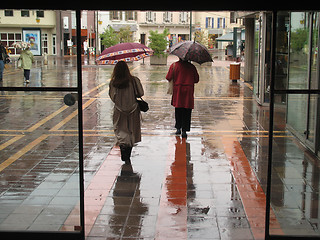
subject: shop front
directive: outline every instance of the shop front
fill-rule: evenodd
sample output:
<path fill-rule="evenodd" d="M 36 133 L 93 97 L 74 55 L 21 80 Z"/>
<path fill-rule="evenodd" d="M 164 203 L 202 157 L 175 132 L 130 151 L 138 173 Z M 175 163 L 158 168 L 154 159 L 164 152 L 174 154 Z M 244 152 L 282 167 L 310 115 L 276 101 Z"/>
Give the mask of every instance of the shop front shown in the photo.
<path fill-rule="evenodd" d="M 277 20 L 277 41 L 275 59 L 275 89 L 280 90 L 313 90 L 319 88 L 319 65 L 315 64 L 318 60 L 319 30 L 319 17 L 317 12 L 279 12 Z M 286 118 L 286 126 L 302 143 L 315 153 L 319 155 L 319 142 L 318 131 L 319 121 L 317 117 L 319 104 L 318 96 L 313 94 L 276 94 L 274 99 L 275 103 L 278 107 L 283 109 L 283 113 Z M 267 12 L 263 12 L 256 14 L 254 30 L 254 51 L 253 84 L 254 95 L 260 105 L 269 105 L 271 64 L 271 42 L 272 14 Z"/>

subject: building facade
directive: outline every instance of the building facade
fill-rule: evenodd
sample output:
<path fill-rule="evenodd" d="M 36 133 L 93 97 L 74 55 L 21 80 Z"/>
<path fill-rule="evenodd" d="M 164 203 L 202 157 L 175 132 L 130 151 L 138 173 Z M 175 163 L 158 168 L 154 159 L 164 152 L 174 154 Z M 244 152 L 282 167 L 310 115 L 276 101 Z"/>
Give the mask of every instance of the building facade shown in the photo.
<path fill-rule="evenodd" d="M 31 50 L 34 55 L 41 55 L 45 53 L 50 55 L 54 55 L 57 53 L 56 28 L 56 15 L 55 11 L 33 10 L 17 10 L 7 9 L 5 10 L 0 10 L 0 39 L 2 43 L 9 51 L 10 55 L 16 55 L 20 54 L 20 50 L 13 47 L 12 46 L 13 43 L 23 41 L 27 41 L 31 42 Z"/>
<path fill-rule="evenodd" d="M 119 32 L 121 28 L 126 28 L 130 30 L 130 36 L 133 41 L 133 42 L 137 42 L 139 38 L 138 33 L 138 26 L 137 22 L 138 16 L 138 11 L 98 11 L 96 12 L 97 20 L 96 18 L 97 24 L 97 31 L 99 36 L 110 26 L 111 27 L 116 31 L 114 32 Z M 101 38 L 102 37 L 98 37 L 97 42 L 97 52 L 99 53 L 103 51 L 104 47 L 101 42 Z"/>
<path fill-rule="evenodd" d="M 206 41 L 208 42 L 208 48 L 211 49 L 215 48 L 218 49 L 224 49 L 228 43 L 228 41 L 218 41 L 217 39 L 222 36 L 231 32 L 232 32 L 234 27 L 240 28 L 244 26 L 242 26 L 242 20 L 237 18 L 234 12 L 224 11 L 219 12 L 194 12 L 195 22 L 195 27 L 194 32 L 201 31 L 205 34 L 206 38 L 207 37 Z"/>
<path fill-rule="evenodd" d="M 150 30 L 155 31 L 162 32 L 166 28 L 169 30 L 170 34 L 168 37 L 170 44 L 168 45 L 174 45 L 174 44 L 184 40 L 189 40 L 190 36 L 190 24 L 191 12 L 172 12 L 140 11 L 138 14 L 138 33 L 139 41 L 143 44 L 148 45 L 149 43 L 148 39 Z M 195 22 L 192 18 L 193 24 Z"/>

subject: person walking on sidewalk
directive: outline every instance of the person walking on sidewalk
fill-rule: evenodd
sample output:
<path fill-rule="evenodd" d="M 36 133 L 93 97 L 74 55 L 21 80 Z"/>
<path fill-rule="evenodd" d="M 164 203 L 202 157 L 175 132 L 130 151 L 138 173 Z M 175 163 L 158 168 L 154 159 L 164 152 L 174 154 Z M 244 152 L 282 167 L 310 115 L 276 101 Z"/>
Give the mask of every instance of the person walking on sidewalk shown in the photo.
<path fill-rule="evenodd" d="M 194 106 L 194 84 L 199 82 L 199 76 L 196 67 L 188 61 L 184 61 L 181 59 L 177 62 L 173 63 L 170 67 L 166 77 L 167 81 L 173 81 L 173 89 L 171 105 L 175 106 L 175 121 L 176 119 L 175 128 L 177 129 L 176 133 L 177 135 L 182 133 L 182 137 L 184 138 L 188 137 L 186 132 L 190 131 L 191 119 L 191 113 Z"/>
<path fill-rule="evenodd" d="M 114 103 L 113 122 L 113 126 L 116 139 L 116 145 L 120 146 L 121 155 L 121 159 L 127 164 L 131 164 L 130 158 L 133 145 L 136 143 L 141 141 L 141 115 L 136 98 L 144 96 L 144 91 L 140 81 L 137 77 L 131 75 L 130 71 L 127 64 L 123 61 L 119 61 L 115 66 L 112 74 L 111 79 L 109 86 L 109 95 L 111 99 Z"/>
<path fill-rule="evenodd" d="M 8 57 L 7 52 L 5 48 L 2 44 L 1 39 L 0 41 L 0 83 L 3 79 L 3 74 L 5 66 L 5 64 L 9 63 L 10 62 L 9 55 Z"/>
<path fill-rule="evenodd" d="M 20 55 L 21 67 L 24 71 L 25 82 L 28 83 L 30 83 L 30 70 L 32 66 L 32 63 L 34 63 L 34 56 L 30 50 L 30 48 L 29 47 L 22 51 Z"/>

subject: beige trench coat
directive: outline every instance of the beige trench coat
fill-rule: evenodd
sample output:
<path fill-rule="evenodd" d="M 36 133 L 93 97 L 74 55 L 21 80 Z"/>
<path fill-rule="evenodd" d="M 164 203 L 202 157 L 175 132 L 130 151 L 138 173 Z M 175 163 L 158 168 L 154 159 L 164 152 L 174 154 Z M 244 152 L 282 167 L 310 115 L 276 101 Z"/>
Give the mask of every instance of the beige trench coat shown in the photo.
<path fill-rule="evenodd" d="M 112 101 L 114 102 L 113 123 L 114 132 L 116 137 L 116 145 L 123 145 L 132 146 L 136 143 L 141 141 L 141 115 L 140 110 L 136 101 L 136 97 L 140 97 L 144 95 L 144 90 L 138 77 L 134 77 L 136 89 L 136 94 L 133 82 L 129 82 L 129 87 L 123 89 L 119 89 L 112 86 L 112 82 L 110 82 L 109 87 L 109 95 Z"/>

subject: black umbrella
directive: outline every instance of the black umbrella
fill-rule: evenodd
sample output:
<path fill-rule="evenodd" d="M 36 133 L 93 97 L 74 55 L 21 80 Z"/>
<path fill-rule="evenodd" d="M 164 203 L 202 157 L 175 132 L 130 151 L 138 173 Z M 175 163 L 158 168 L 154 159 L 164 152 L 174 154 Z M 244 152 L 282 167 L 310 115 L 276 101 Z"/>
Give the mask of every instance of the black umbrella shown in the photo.
<path fill-rule="evenodd" d="M 206 47 L 199 43 L 192 41 L 186 41 L 177 44 L 172 47 L 170 54 L 176 55 L 180 58 L 185 61 L 192 61 L 196 62 L 200 64 L 207 62 L 213 62 L 212 58 Z"/>

